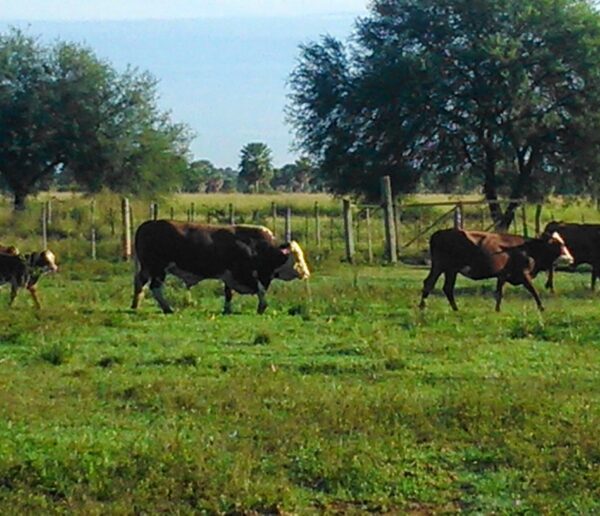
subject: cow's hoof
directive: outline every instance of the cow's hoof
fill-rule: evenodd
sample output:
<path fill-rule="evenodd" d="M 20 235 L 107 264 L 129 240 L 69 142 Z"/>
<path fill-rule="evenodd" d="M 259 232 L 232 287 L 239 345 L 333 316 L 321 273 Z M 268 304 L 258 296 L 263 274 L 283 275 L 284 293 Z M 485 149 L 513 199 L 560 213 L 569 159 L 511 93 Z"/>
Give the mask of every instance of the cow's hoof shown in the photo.
<path fill-rule="evenodd" d="M 163 309 L 163 313 L 166 314 L 173 314 L 174 312 L 174 310 L 170 308 L 165 308 L 167 309 Z"/>
<path fill-rule="evenodd" d="M 267 307 L 267 305 L 262 305 L 257 308 L 257 314 L 261 315 L 262 314 L 266 311 Z"/>

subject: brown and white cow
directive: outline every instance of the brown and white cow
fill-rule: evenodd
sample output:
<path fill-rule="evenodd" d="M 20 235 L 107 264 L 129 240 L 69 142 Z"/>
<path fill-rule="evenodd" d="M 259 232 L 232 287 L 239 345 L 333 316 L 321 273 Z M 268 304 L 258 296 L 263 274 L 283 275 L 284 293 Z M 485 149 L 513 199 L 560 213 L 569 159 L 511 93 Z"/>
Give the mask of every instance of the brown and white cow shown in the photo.
<path fill-rule="evenodd" d="M 289 280 L 309 278 L 310 273 L 301 248 L 295 241 L 279 245 L 271 231 L 261 226 L 236 225 L 228 226 L 188 223 L 169 220 L 145 221 L 138 227 L 135 237 L 135 252 L 138 268 L 134 280 L 133 310 L 139 306 L 144 286 L 149 282 L 152 294 L 165 314 L 173 311 L 162 293 L 162 288 L 167 272 L 177 276 L 190 288 L 203 279 L 221 279 L 224 284 L 224 313 L 230 313 L 233 290 L 242 294 L 256 294 L 259 298 L 257 313 L 263 313 L 267 307 L 266 292 L 273 279 Z"/>
<path fill-rule="evenodd" d="M 0 252 L 0 284 L 7 283 L 11 285 L 11 291 L 10 295 L 9 306 L 13 303 L 19 288 L 26 288 L 30 293 L 37 308 L 40 308 L 40 304 L 37 294 L 37 284 L 42 274 L 49 272 L 54 272 L 58 269 L 55 256 L 50 250 L 45 250 L 40 252 L 22 255 L 18 254 Z"/>
<path fill-rule="evenodd" d="M 452 229 L 438 231 L 432 235 L 430 241 L 431 271 L 424 281 L 420 307 L 425 308 L 425 301 L 441 274 L 445 275 L 443 290 L 452 308 L 458 310 L 454 297 L 454 287 L 458 273 L 475 280 L 497 277 L 496 295 L 496 311 L 500 310 L 503 286 L 507 282 L 513 285 L 522 285 L 531 293 L 539 309 L 543 311 L 543 306 L 531 279 L 541 270 L 547 270 L 559 259 L 571 264 L 573 258 L 561 237 L 556 233 L 545 238 L 527 240 L 517 235 L 500 234 L 478 231 L 468 231 Z"/>
<path fill-rule="evenodd" d="M 558 233 L 562 237 L 570 251 L 574 259 L 572 266 L 575 267 L 581 264 L 589 264 L 592 266 L 591 277 L 591 289 L 595 291 L 596 279 L 600 277 L 600 224 L 588 224 L 568 223 L 553 221 L 546 225 L 543 235 L 548 235 L 554 233 Z M 554 292 L 554 267 L 550 267 L 548 271 L 548 278 L 545 287 Z"/>

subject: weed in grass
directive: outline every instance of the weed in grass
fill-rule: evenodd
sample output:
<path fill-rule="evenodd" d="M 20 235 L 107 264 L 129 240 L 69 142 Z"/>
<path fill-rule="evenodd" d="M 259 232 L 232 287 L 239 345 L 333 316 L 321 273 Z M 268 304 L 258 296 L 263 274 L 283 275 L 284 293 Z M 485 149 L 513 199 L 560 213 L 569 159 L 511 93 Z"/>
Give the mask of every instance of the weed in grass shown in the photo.
<path fill-rule="evenodd" d="M 103 368 L 108 368 L 112 367 L 116 365 L 122 364 L 123 360 L 121 357 L 117 356 L 107 356 L 102 358 L 98 361 L 96 365 Z"/>
<path fill-rule="evenodd" d="M 72 355 L 72 350 L 70 346 L 58 342 L 46 346 L 40 351 L 39 355 L 42 360 L 56 366 L 61 365 L 67 363 L 70 359 Z"/>
<path fill-rule="evenodd" d="M 262 331 L 262 332 L 257 333 L 253 341 L 253 345 L 266 345 L 271 343 L 272 341 L 272 337 L 270 333 Z"/>
<path fill-rule="evenodd" d="M 307 321 L 311 320 L 311 312 L 309 307 L 305 304 L 298 304 L 293 306 L 288 309 L 288 314 L 292 316 L 301 316 L 302 320 Z"/>

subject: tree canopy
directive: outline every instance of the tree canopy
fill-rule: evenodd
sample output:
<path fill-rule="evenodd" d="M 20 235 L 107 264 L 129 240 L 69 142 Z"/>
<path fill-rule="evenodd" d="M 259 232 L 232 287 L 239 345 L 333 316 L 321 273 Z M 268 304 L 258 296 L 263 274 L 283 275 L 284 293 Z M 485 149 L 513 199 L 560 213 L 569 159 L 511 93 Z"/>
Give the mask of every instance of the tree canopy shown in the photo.
<path fill-rule="evenodd" d="M 447 186 L 457 181 L 478 184 L 490 203 L 491 214 L 499 227 L 509 224 L 516 206 L 511 204 L 503 211 L 495 201 L 501 196 L 513 198 L 544 196 L 558 185 L 570 184 L 573 189 L 589 190 L 600 166 L 600 17 L 590 1 L 583 0 L 373 0 L 369 15 L 357 21 L 354 35 L 347 45 L 329 36 L 301 47 L 299 62 L 291 76 L 289 118 L 295 130 L 299 147 L 316 161 L 328 187 L 335 192 L 377 196 L 380 176 L 390 174 L 395 192 L 414 191 L 425 177 Z"/>
<path fill-rule="evenodd" d="M 24 207 L 26 197 L 43 182 L 58 174 L 71 177 L 82 186 L 92 191 L 105 187 L 118 191 L 143 192 L 165 191 L 179 181 L 186 167 L 190 134 L 185 126 L 171 122 L 168 114 L 158 111 L 156 81 L 148 74 L 129 68 L 121 74 L 82 45 L 58 41 L 51 45 L 43 45 L 36 39 L 15 28 L 0 36 L 0 176 L 6 188 L 13 193 L 15 208 Z"/>
<path fill-rule="evenodd" d="M 259 142 L 247 143 L 242 149 L 239 166 L 239 179 L 243 188 L 250 191 L 258 192 L 261 184 L 268 184 L 273 174 L 272 154 L 270 149 L 265 143 Z"/>

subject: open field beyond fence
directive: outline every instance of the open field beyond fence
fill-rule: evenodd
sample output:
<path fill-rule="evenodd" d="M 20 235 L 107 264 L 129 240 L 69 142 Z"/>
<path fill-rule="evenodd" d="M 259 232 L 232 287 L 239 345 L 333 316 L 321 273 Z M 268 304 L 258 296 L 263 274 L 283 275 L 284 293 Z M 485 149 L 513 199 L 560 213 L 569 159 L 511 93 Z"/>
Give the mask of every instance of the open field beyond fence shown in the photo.
<path fill-rule="evenodd" d="M 118 229 L 114 236 L 104 214 L 119 207 L 118 197 L 96 197 L 97 260 L 90 259 L 90 198 L 57 199 L 48 229 L 48 245 L 58 253 L 61 271 L 40 280 L 41 311 L 36 311 L 26 293 L 20 292 L 12 308 L 0 310 L 0 509 L 4 514 L 281 513 L 365 513 L 594 514 L 600 511 L 600 295 L 589 292 L 587 273 L 558 274 L 556 295 L 542 291 L 543 277 L 536 280 L 547 309 L 541 316 L 525 289 L 507 288 L 502 313 L 493 312 L 493 283 L 459 279 L 457 287 L 458 314 L 451 311 L 438 286 L 424 313 L 416 308 L 426 268 L 406 265 L 383 266 L 382 229 L 377 238 L 376 263 L 365 265 L 366 247 L 356 265 L 343 264 L 344 239 L 336 239 L 330 250 L 325 236 L 319 249 L 310 233 L 301 233 L 316 200 L 341 233 L 341 202 L 323 197 L 276 198 L 277 205 L 293 207 L 295 233 L 304 244 L 314 273 L 309 284 L 273 282 L 267 313 L 257 317 L 254 297 L 235 296 L 233 316 L 222 316 L 222 288 L 217 282 L 205 281 L 188 293 L 174 278 L 167 281 L 166 293 L 178 312 L 167 317 L 147 298 L 137 312 L 130 311 L 132 264 L 120 261 Z M 39 198 L 28 212 L 14 217 L 6 204 L 0 209 L 0 243 L 17 244 L 26 251 L 39 249 Z M 574 199 L 544 207 L 543 222 L 554 219 L 597 221 L 593 207 Z M 235 202 L 238 215 L 270 211 L 272 196 L 255 205 L 259 197 L 211 198 L 213 210 Z M 170 201 L 185 221 L 190 202 L 201 203 L 186 197 Z M 148 217 L 149 202 L 133 202 L 136 223 Z M 415 227 L 405 216 L 403 241 Z M 8 291 L 1 289 L 0 303 L 6 303 Z M 160 200 L 160 209 L 170 209 L 169 200 Z M 440 215 L 430 207 L 429 221 Z"/>

